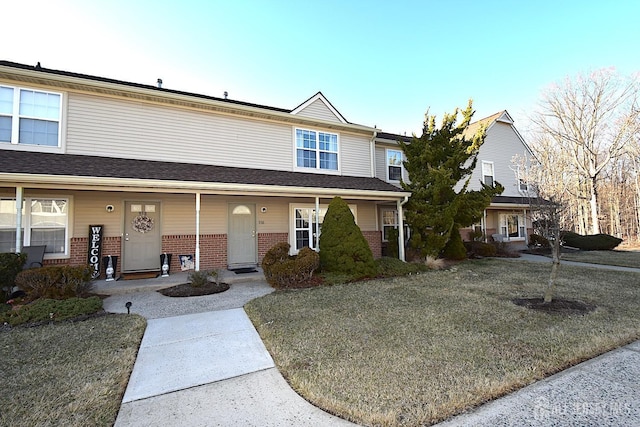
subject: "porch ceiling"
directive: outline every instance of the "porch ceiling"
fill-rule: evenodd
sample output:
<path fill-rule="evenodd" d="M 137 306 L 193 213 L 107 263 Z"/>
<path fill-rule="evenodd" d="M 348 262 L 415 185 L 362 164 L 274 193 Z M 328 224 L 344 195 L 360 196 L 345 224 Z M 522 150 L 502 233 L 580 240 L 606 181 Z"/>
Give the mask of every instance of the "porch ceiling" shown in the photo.
<path fill-rule="evenodd" d="M 91 189 L 116 189 L 120 191 L 183 192 L 197 192 L 215 194 L 287 195 L 316 196 L 335 196 L 379 200 L 398 200 L 410 194 L 377 178 L 333 175 L 207 165 L 78 155 L 29 152 L 14 150 L 3 150 L 0 159 L 0 184 L 34 186 L 42 188 L 52 188 L 62 185 L 66 188 Z"/>

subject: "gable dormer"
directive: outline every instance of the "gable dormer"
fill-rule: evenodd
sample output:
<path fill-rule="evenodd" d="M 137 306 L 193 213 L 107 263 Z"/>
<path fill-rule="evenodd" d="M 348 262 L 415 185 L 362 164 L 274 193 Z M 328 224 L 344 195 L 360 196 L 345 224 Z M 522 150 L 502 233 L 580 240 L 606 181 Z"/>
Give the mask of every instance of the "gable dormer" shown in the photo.
<path fill-rule="evenodd" d="M 292 110 L 290 114 L 332 122 L 347 124 L 349 123 L 333 106 L 320 91 Z"/>

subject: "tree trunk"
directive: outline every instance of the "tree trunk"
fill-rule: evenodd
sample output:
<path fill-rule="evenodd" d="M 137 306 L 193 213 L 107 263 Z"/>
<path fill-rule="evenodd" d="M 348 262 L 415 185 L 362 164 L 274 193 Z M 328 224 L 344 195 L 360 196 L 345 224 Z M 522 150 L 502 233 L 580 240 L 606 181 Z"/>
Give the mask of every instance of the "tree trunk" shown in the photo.
<path fill-rule="evenodd" d="M 592 234 L 599 234 L 600 230 L 598 218 L 598 207 L 597 200 L 596 181 L 596 177 L 591 178 L 590 195 L 590 206 L 591 214 L 592 230 Z"/>
<path fill-rule="evenodd" d="M 552 302 L 555 291 L 555 289 L 558 272 L 560 265 L 560 234 L 558 229 L 555 234 L 554 244 L 552 250 L 552 267 L 547 287 L 545 291 L 544 298 L 544 303 L 547 304 Z"/>

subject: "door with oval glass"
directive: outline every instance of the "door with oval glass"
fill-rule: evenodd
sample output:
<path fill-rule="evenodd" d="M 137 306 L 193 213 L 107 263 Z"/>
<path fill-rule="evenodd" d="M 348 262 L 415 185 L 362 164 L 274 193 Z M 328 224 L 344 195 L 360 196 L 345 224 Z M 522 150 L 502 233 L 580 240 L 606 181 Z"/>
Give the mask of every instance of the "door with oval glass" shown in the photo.
<path fill-rule="evenodd" d="M 159 270 L 160 266 L 161 243 L 160 222 L 160 202 L 136 201 L 129 201 L 125 203 L 125 222 L 124 226 L 122 268 L 122 272 L 135 272 Z"/>
<path fill-rule="evenodd" d="M 248 267 L 255 267 L 257 264 L 257 248 L 256 227 L 255 204 L 245 204 L 233 203 L 228 205 L 228 216 L 229 220 L 228 225 L 228 240 L 227 261 L 229 269 Z"/>

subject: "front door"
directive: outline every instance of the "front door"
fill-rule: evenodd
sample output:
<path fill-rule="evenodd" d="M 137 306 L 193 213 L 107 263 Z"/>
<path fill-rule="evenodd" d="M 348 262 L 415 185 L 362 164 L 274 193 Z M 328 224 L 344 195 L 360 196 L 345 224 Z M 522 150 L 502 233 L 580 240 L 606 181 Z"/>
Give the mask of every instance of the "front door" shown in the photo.
<path fill-rule="evenodd" d="M 229 204 L 229 220 L 228 243 L 228 264 L 229 268 L 255 267 L 257 264 L 257 249 L 256 228 L 255 205 L 251 204 Z"/>
<path fill-rule="evenodd" d="M 136 201 L 129 201 L 125 203 L 125 222 L 124 226 L 122 272 L 146 271 L 159 270 L 160 266 L 161 243 L 160 222 L 160 202 Z"/>

